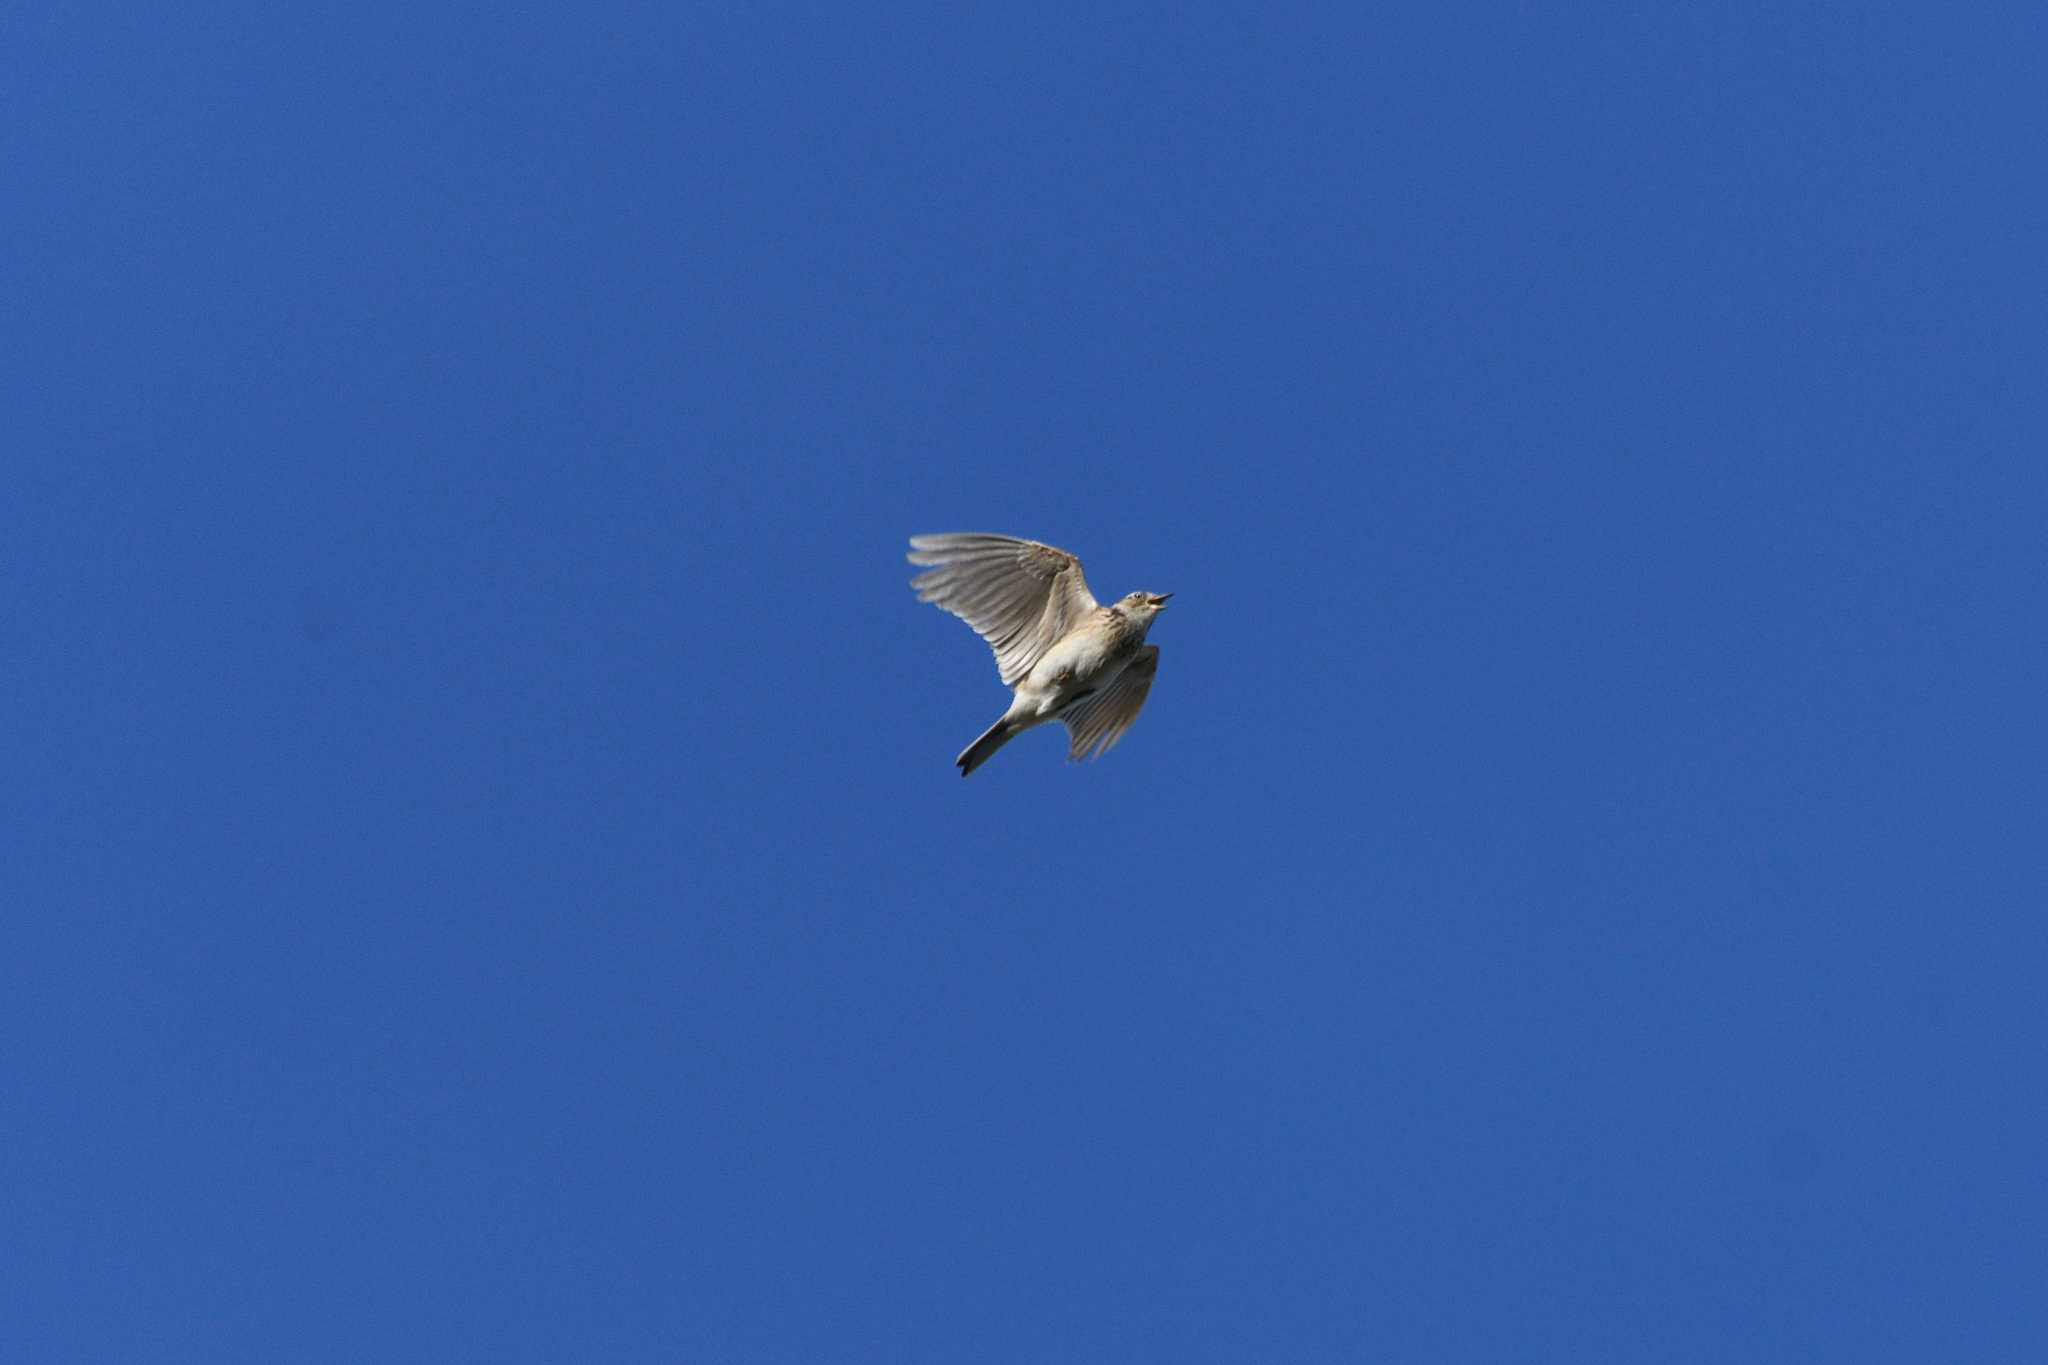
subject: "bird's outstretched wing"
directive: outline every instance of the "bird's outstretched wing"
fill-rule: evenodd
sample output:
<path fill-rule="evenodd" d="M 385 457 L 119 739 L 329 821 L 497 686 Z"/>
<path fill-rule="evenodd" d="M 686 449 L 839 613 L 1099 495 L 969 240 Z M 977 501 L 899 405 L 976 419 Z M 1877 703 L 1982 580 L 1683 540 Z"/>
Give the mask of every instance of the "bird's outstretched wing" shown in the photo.
<path fill-rule="evenodd" d="M 910 563 L 930 568 L 911 582 L 921 601 L 930 602 L 966 621 L 993 648 L 1004 685 L 1014 686 L 1048 649 L 1098 604 L 1088 589 L 1078 557 L 1042 543 L 992 534 L 954 533 L 911 537 Z"/>
<path fill-rule="evenodd" d="M 1070 733 L 1070 760 L 1098 757 L 1116 744 L 1138 716 L 1150 691 L 1157 670 L 1159 650 L 1155 644 L 1141 647 L 1114 680 L 1107 686 L 1065 709 L 1059 717 Z"/>

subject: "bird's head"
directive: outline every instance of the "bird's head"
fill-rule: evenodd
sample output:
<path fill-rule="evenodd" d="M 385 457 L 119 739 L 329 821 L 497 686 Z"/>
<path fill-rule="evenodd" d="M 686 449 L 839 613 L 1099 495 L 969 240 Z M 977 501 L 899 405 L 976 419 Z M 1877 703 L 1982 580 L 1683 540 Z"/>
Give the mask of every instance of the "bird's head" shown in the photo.
<path fill-rule="evenodd" d="M 1166 602 L 1173 594 L 1161 594 L 1139 591 L 1126 595 L 1117 605 L 1123 609 L 1136 621 L 1148 622 L 1164 609 Z"/>

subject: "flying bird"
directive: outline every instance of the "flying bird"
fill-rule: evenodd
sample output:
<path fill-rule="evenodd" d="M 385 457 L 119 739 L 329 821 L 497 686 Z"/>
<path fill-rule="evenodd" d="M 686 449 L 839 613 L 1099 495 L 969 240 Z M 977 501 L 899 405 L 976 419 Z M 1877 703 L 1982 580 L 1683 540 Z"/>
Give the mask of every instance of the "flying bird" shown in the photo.
<path fill-rule="evenodd" d="M 1010 709 L 955 759 L 963 777 L 975 770 L 1013 737 L 1050 720 L 1060 720 L 1069 730 L 1071 759 L 1094 758 L 1112 747 L 1132 724 L 1146 700 L 1157 669 L 1159 647 L 1145 643 L 1147 631 L 1172 594 L 1132 592 L 1108 607 L 1098 604 L 1085 581 L 1080 560 L 1069 552 L 1038 542 L 994 534 L 952 533 L 911 537 L 910 563 L 927 568 L 910 584 L 920 598 L 965 620 L 993 649 L 1002 682 L 1015 691 Z"/>

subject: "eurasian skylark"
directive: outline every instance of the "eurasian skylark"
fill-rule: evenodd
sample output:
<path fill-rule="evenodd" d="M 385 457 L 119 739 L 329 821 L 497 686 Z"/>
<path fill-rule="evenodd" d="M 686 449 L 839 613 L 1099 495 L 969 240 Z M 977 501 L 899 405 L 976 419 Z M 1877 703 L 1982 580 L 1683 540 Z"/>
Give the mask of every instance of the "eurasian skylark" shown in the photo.
<path fill-rule="evenodd" d="M 965 620 L 993 648 L 1003 683 L 1015 691 L 1009 710 L 955 759 L 965 777 L 1016 735 L 1053 719 L 1063 722 L 1070 733 L 1070 759 L 1094 758 L 1114 745 L 1134 721 L 1149 693 L 1157 668 L 1159 648 L 1145 643 L 1146 631 L 1171 595 L 1134 591 L 1108 607 L 1099 605 L 1087 586 L 1078 557 L 1038 542 L 991 534 L 957 533 L 911 537 L 910 563 L 929 568 L 911 583 L 919 597 Z"/>

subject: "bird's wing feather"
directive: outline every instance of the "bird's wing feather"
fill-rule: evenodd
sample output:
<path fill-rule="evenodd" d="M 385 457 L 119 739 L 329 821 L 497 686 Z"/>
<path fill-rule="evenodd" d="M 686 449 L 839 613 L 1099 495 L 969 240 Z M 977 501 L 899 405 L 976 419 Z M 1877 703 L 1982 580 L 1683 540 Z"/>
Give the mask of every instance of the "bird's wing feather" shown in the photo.
<path fill-rule="evenodd" d="M 1070 733 L 1070 760 L 1098 757 L 1116 744 L 1135 720 L 1147 698 L 1157 671 L 1159 650 L 1155 644 L 1141 647 L 1114 680 L 1107 686 L 1064 710 L 1059 717 Z"/>
<path fill-rule="evenodd" d="M 1098 604 L 1088 589 L 1079 559 L 1065 551 L 1037 542 L 992 534 L 956 533 L 911 537 L 910 563 L 929 568 L 911 582 L 921 601 L 930 602 L 966 621 L 993 649 L 1004 685 L 1014 686 L 1048 649 Z"/>

